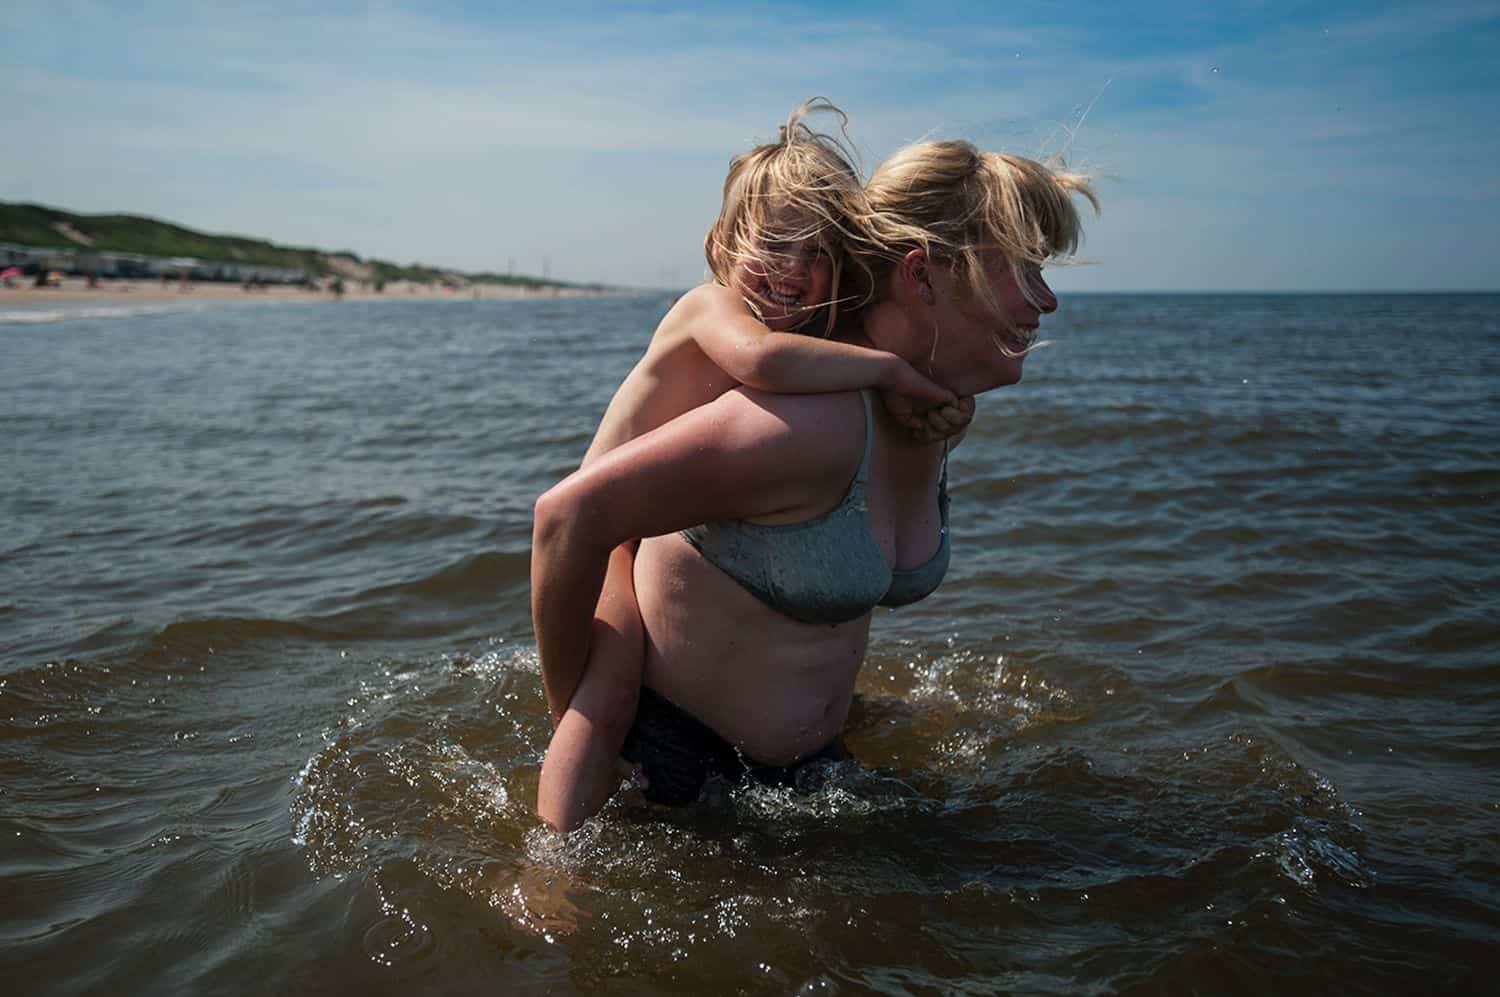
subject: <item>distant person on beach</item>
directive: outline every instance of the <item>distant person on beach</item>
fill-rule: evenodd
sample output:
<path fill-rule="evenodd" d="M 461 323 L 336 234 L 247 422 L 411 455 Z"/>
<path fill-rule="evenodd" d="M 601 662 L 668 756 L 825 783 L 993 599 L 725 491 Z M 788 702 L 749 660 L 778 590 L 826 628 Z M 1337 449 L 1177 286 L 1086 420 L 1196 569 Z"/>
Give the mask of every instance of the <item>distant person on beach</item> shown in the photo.
<path fill-rule="evenodd" d="M 845 247 L 867 213 L 865 193 L 842 145 L 833 136 L 812 130 L 804 121 L 812 113 L 834 114 L 842 127 L 846 119 L 833 104 L 815 99 L 794 111 L 775 142 L 759 146 L 732 160 L 719 216 L 704 243 L 713 280 L 686 293 L 660 323 L 645 354 L 614 396 L 581 466 L 587 468 L 616 448 L 742 385 L 769 392 L 804 393 L 874 388 L 886 391 L 887 404 L 921 434 L 937 439 L 965 425 L 973 411 L 894 354 L 828 338 L 843 311 L 855 310 L 869 298 L 870 280 Z M 630 581 L 633 547 L 621 550 L 613 563 L 594 627 L 605 632 L 575 665 L 544 668 L 544 684 L 556 729 L 544 763 L 538 808 L 547 822 L 565 829 L 599 809 L 618 780 L 614 770 L 640 687 L 645 653 Z M 567 710 L 577 688 L 580 703 L 611 702 L 613 723 L 603 723 L 601 711 Z"/>
<path fill-rule="evenodd" d="M 602 758 L 553 758 L 563 743 L 597 746 L 624 737 L 624 756 L 642 766 L 646 798 L 663 803 L 691 803 L 711 776 L 785 783 L 808 760 L 837 756 L 874 606 L 914 602 L 934 590 L 948 567 L 946 444 L 912 432 L 906 420 L 853 385 L 823 394 L 774 394 L 733 383 L 712 401 L 582 467 L 537 501 L 533 551 L 533 614 L 550 706 L 561 722 L 543 771 L 538 813 L 554 827 L 570 830 L 607 799 L 612 773 Z M 840 344 L 897 355 L 959 398 L 1016 381 L 1042 315 L 1056 306 L 1040 275 L 1041 263 L 1073 251 L 1080 231 L 1071 193 L 1091 195 L 1083 178 L 1021 159 L 981 153 L 965 143 L 927 143 L 905 149 L 876 172 L 850 241 L 872 278 L 873 303 L 838 331 Z M 628 690 L 598 663 L 626 660 L 644 640 L 643 687 Z M 563 742 L 572 722 L 593 736 Z M 642 538 L 632 574 L 630 541 Z M 568 678 L 584 675 L 568 702 Z"/>

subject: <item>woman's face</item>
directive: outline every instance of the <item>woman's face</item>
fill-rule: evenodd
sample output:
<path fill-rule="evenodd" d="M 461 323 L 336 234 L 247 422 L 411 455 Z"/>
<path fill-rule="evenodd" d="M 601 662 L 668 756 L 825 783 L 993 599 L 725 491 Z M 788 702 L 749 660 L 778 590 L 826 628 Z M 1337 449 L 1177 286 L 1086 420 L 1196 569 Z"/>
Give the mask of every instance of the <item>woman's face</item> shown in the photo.
<path fill-rule="evenodd" d="M 729 275 L 730 287 L 757 305 L 766 326 L 773 331 L 788 331 L 798 328 L 810 319 L 815 311 L 830 303 L 832 283 L 832 264 L 815 239 L 806 237 L 814 225 L 792 209 L 782 208 L 769 212 L 760 240 L 733 265 Z"/>
<path fill-rule="evenodd" d="M 1036 339 L 1042 315 L 1055 311 L 1058 302 L 1043 278 L 1040 267 L 1032 264 L 1022 268 L 1020 277 L 1027 283 L 1024 290 L 1012 265 L 1002 256 L 995 254 L 985 261 L 983 276 L 998 311 L 979 292 L 964 285 L 957 275 L 940 267 L 935 269 L 934 291 L 938 299 L 936 341 L 933 351 L 934 376 L 961 397 L 1020 381 L 1025 356 L 1007 356 L 1000 347 L 1019 352 Z"/>

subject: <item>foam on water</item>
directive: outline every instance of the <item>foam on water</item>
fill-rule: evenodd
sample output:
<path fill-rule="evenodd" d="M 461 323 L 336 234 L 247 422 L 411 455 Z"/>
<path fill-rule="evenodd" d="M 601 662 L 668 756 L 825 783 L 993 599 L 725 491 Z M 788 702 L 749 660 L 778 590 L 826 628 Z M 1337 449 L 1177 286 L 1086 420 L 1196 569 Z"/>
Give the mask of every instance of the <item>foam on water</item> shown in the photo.
<path fill-rule="evenodd" d="M 144 303 L 137 305 L 51 306 L 39 306 L 28 308 L 0 309 L 0 325 L 35 325 L 84 320 L 116 320 L 201 311 L 209 306 L 201 304 Z"/>

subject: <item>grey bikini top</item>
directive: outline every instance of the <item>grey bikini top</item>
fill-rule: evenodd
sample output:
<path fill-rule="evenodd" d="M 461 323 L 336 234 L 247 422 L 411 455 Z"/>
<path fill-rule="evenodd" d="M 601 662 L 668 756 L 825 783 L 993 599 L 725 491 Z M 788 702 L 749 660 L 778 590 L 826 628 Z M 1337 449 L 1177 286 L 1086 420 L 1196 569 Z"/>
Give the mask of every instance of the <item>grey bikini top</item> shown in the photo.
<path fill-rule="evenodd" d="M 918 601 L 939 587 L 950 561 L 949 501 L 946 489 L 947 457 L 945 453 L 939 491 L 941 530 L 938 550 L 928 562 L 908 570 L 893 570 L 884 557 L 868 525 L 866 492 L 873 433 L 870 394 L 862 391 L 866 426 L 864 451 L 855 477 L 840 505 L 806 522 L 768 526 L 741 520 L 718 521 L 684 530 L 680 534 L 709 561 L 771 608 L 799 622 L 835 624 L 856 620 L 877 605 L 900 606 Z"/>

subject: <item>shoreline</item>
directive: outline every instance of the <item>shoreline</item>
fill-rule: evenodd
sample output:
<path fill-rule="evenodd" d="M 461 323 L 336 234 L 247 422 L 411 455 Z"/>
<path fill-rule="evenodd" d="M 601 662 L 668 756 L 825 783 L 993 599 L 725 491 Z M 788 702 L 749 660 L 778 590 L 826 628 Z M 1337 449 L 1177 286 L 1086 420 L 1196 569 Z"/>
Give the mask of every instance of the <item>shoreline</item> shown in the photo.
<path fill-rule="evenodd" d="M 31 286 L 0 287 L 0 310 L 8 306 L 67 305 L 93 304 L 112 306 L 127 304 L 208 301 L 225 303 L 414 300 L 524 300 L 563 297 L 590 297 L 640 293 L 628 289 L 600 290 L 551 286 L 534 288 L 479 284 L 452 290 L 413 282 L 391 282 L 381 293 L 356 287 L 339 296 L 325 290 L 309 290 L 298 286 L 266 285 L 247 291 L 240 283 L 189 283 L 142 280 L 100 280 L 91 288 L 85 278 L 69 277 L 58 287 L 39 288 Z"/>

